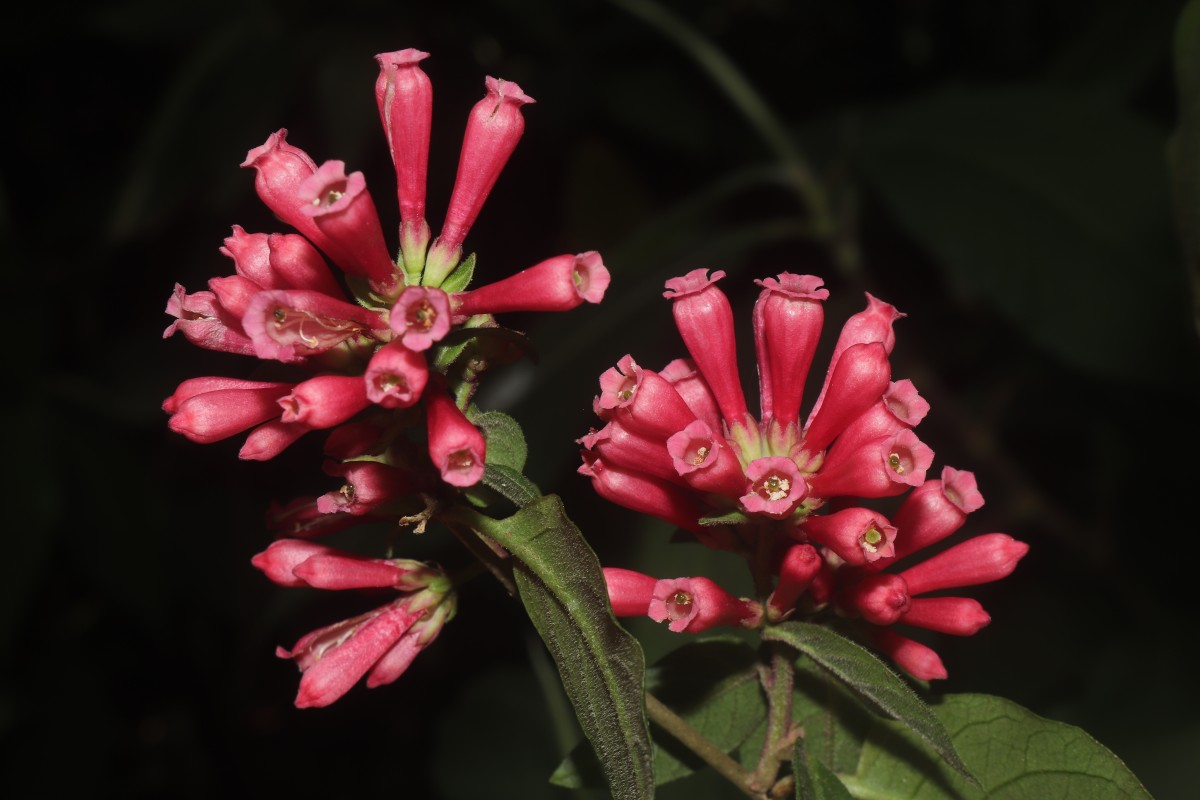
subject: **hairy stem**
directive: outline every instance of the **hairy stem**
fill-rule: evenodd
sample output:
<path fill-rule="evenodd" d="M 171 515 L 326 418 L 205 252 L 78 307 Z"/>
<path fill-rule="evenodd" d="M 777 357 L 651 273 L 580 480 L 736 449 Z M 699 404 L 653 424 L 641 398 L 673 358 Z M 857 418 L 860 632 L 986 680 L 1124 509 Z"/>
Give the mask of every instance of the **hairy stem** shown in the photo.
<path fill-rule="evenodd" d="M 771 647 L 771 665 L 764 684 L 768 702 L 767 729 L 756 773 L 757 782 L 762 785 L 770 785 L 774 783 L 782 763 L 790 759 L 790 749 L 793 742 L 792 723 L 792 706 L 794 683 L 794 654 L 791 649 L 779 642 L 772 642 Z"/>
<path fill-rule="evenodd" d="M 707 738 L 651 694 L 646 692 L 646 709 L 648 717 L 704 761 L 718 773 L 736 786 L 747 796 L 756 800 L 764 800 L 766 794 L 755 789 L 755 776 L 718 748 Z"/>

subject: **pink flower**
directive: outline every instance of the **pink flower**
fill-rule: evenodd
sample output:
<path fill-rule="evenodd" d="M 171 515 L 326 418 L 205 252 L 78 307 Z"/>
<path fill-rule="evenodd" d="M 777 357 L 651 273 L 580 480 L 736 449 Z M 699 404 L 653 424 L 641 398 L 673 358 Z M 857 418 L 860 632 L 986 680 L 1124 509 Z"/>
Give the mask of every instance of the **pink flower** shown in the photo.
<path fill-rule="evenodd" d="M 163 338 L 167 338 L 178 332 L 183 334 L 188 341 L 202 348 L 253 356 L 255 352 L 254 344 L 246 334 L 238 317 L 224 308 L 214 293 L 209 290 L 188 294 L 183 286 L 177 283 L 166 307 L 166 312 L 177 319 L 164 331 Z"/>
<path fill-rule="evenodd" d="M 402 221 L 424 220 L 426 177 L 432 113 L 432 84 L 418 64 L 430 54 L 410 48 L 396 52 L 379 54 L 375 57 L 380 66 L 380 73 L 376 85 L 376 97 L 381 119 L 397 173 L 398 196 Z"/>
<path fill-rule="evenodd" d="M 327 161 L 297 187 L 298 198 L 304 202 L 302 213 L 313 220 L 318 228 L 336 248 L 342 258 L 337 262 L 346 272 L 368 278 L 374 288 L 385 294 L 391 293 L 399 278 L 384 240 L 378 214 L 361 172 L 346 175 L 344 161 Z"/>
<path fill-rule="evenodd" d="M 430 458 L 446 483 L 461 487 L 472 486 L 481 479 L 485 468 L 486 442 L 482 433 L 470 422 L 447 393 L 434 391 L 426 396 L 426 406 Z"/>
<path fill-rule="evenodd" d="M 410 286 L 401 293 L 393 306 L 389 317 L 391 329 L 409 350 L 424 351 L 446 336 L 451 327 L 451 314 L 449 300 L 445 292 L 437 288 Z"/>
<path fill-rule="evenodd" d="M 759 282 L 763 289 L 753 315 L 762 395 L 761 423 L 748 413 L 738 371 L 732 313 L 729 301 L 715 283 L 725 273 L 700 269 L 666 282 L 677 326 L 692 359 L 674 361 L 660 374 L 643 368 L 629 354 L 602 375 L 595 410 L 605 421 L 620 423 L 593 447 L 607 465 L 677 483 L 664 467 L 663 448 L 679 478 L 694 491 L 700 517 L 725 515 L 735 506 L 751 516 L 800 521 L 835 497 L 887 497 L 920 485 L 934 454 L 908 430 L 928 410 L 908 381 L 891 382 L 886 340 L 895 309 L 869 297 L 868 311 L 853 318 L 850 333 L 843 332 L 841 353 L 826 377 L 827 402 L 806 428 L 799 425 L 799 403 L 823 319 L 822 305 L 828 294 L 816 276 L 785 274 Z M 657 515 L 673 520 L 686 505 L 677 498 L 669 503 L 656 502 Z M 636 455 L 619 430 L 640 436 Z M 847 432 L 855 447 L 838 447 Z"/>
<path fill-rule="evenodd" d="M 841 615 L 856 616 L 875 626 L 907 625 L 959 636 L 972 636 L 990 622 L 990 617 L 975 599 L 948 596 L 926 597 L 922 595 L 997 581 L 1009 575 L 1029 549 L 1027 545 L 1003 533 L 978 535 L 900 571 L 879 572 L 878 568 L 890 564 L 882 560 L 860 567 L 836 571 L 833 602 Z M 910 495 L 896 516 L 895 536 L 897 555 L 907 555 L 938 541 L 961 527 L 968 513 L 982 505 L 972 474 L 947 467 L 941 481 L 931 481 Z M 903 668 L 920 679 L 945 678 L 946 671 L 935 651 L 895 632 L 873 630 L 869 634 L 873 642 Z M 948 480 L 958 489 L 950 491 L 963 503 L 961 507 L 949 501 L 943 484 Z M 809 530 L 815 518 L 804 525 Z"/>
<path fill-rule="evenodd" d="M 233 225 L 233 235 L 225 240 L 225 245 L 220 251 L 234 260 L 237 274 L 252 281 L 261 289 L 309 289 L 337 298 L 342 296 L 343 292 L 321 256 L 304 237 L 296 234 L 248 234 L 239 226 Z"/>
<path fill-rule="evenodd" d="M 375 56 L 380 68 L 375 91 L 381 119 L 388 141 L 397 177 L 397 188 L 401 219 L 401 249 L 406 273 L 414 278 L 410 283 L 419 281 L 430 236 L 430 230 L 425 218 L 426 180 L 432 118 L 432 83 L 419 65 L 429 54 L 410 48 Z"/>
<path fill-rule="evenodd" d="M 610 276 L 598 253 L 591 251 L 574 256 L 565 255 L 552 258 L 503 280 L 470 291 L 454 294 L 453 305 L 456 316 L 465 318 L 472 315 L 516 311 L 568 311 L 586 301 L 592 303 L 600 302 L 610 281 Z"/>
<path fill-rule="evenodd" d="M 709 277 L 707 269 L 697 269 L 680 278 L 667 280 L 665 297 L 673 301 L 672 308 L 678 330 L 696 365 L 711 389 L 726 422 L 730 425 L 740 424 L 747 413 L 737 365 L 732 311 L 727 298 L 714 283 L 725 276 L 724 271 L 716 271 Z"/>
<path fill-rule="evenodd" d="M 785 457 L 770 456 L 756 459 L 746 466 L 745 473 L 750 485 L 749 490 L 741 499 L 743 509 L 752 514 L 762 514 L 775 519 L 781 519 L 791 514 L 808 493 L 808 487 L 795 462 Z"/>
<path fill-rule="evenodd" d="M 709 579 L 700 577 L 659 580 L 655 585 L 647 615 L 656 622 L 667 622 L 669 631 L 699 633 L 718 626 L 755 626 L 761 618 L 761 608 L 753 601 L 743 598 L 736 598 Z"/>
<path fill-rule="evenodd" d="M 393 342 L 376 351 L 368 364 L 364 377 L 367 399 L 385 408 L 408 408 L 419 400 L 428 380 L 428 368 L 424 357 L 401 342 Z"/>
<path fill-rule="evenodd" d="M 1028 548 L 1000 534 L 978 537 L 897 573 L 891 564 L 952 534 L 982 502 L 971 474 L 946 468 L 940 480 L 925 480 L 935 454 L 912 430 L 930 410 L 909 380 L 892 380 L 890 354 L 895 344 L 894 322 L 903 316 L 894 307 L 867 294 L 867 308 L 849 319 L 840 332 L 816 404 L 803 416 L 801 402 L 823 322 L 827 293 L 818 277 L 785 273 L 764 281 L 752 316 L 761 395 L 758 420 L 748 412 L 738 369 L 731 304 L 716 283 L 725 273 L 699 269 L 665 282 L 676 324 L 690 359 L 675 359 L 657 374 L 627 355 L 602 375 L 593 410 L 608 424 L 582 438 L 583 473 L 602 497 L 688 530 L 703 544 L 744 554 L 772 554 L 771 563 L 753 562 L 779 576 L 764 611 L 773 623 L 798 612 L 817 613 L 830 606 L 841 615 L 863 620 L 873 643 L 919 678 L 944 677 L 945 669 L 934 650 L 883 628 L 903 624 L 956 635 L 972 635 L 991 619 L 976 600 L 923 595 L 1005 577 Z M 674 599 L 659 582 L 649 614 L 692 629 L 689 589 Z M 617 583 L 623 608 L 640 608 L 648 578 Z M 890 520 L 869 505 L 871 500 L 907 494 Z M 760 585 L 771 575 L 755 575 Z M 712 606 L 730 608 L 728 599 Z"/>
<path fill-rule="evenodd" d="M 427 261 L 425 284 L 438 287 L 458 263 L 462 250 L 461 245 L 500 174 L 515 148 L 524 130 L 521 106 L 534 102 L 517 84 L 489 77 L 484 81 L 488 93 L 470 112 L 465 133 L 455 182 L 442 232 L 432 245 Z"/>
<path fill-rule="evenodd" d="M 344 477 L 345 482 L 338 490 L 326 493 L 317 499 L 317 510 L 322 513 L 347 513 L 358 517 L 375 511 L 390 501 L 411 494 L 415 488 L 413 479 L 404 471 L 386 464 L 369 461 L 350 461 L 327 468 L 332 475 Z"/>
<path fill-rule="evenodd" d="M 654 598 L 654 590 L 658 582 L 656 578 L 631 570 L 616 568 L 604 568 L 603 572 L 613 612 L 616 617 L 644 616 L 648 614 L 650 605 Z"/>
<path fill-rule="evenodd" d="M 365 675 L 369 689 L 392 682 L 404 672 L 418 653 L 434 640 L 444 625 L 453 615 L 455 602 L 452 594 L 430 587 L 400 598 L 365 614 L 313 631 L 300 639 L 290 650 L 278 648 L 277 655 L 294 661 L 303 673 L 295 704 L 299 708 L 328 706 L 343 696 Z"/>
<path fill-rule="evenodd" d="M 773 418 L 785 423 L 796 422 L 806 379 L 823 323 L 823 302 L 829 294 L 818 277 L 807 275 L 799 276 L 785 273 L 776 278 L 755 281 L 767 290 L 762 293 L 754 309 L 754 327 L 759 369 L 763 421 Z"/>
<path fill-rule="evenodd" d="M 253 343 L 257 357 L 293 363 L 330 350 L 358 337 L 377 336 L 386 327 L 377 313 L 311 290 L 274 290 L 260 292 L 253 297 L 241 322 Z"/>
<path fill-rule="evenodd" d="M 224 378 L 198 378 L 183 382 L 173 395 L 164 402 L 163 407 L 171 416 L 168 424 L 171 429 L 198 443 L 212 443 L 240 433 L 254 426 L 280 416 L 278 400 L 292 390 L 292 385 L 284 383 L 256 382 Z"/>
<path fill-rule="evenodd" d="M 407 592 L 422 589 L 443 576 L 440 571 L 421 562 L 401 559 L 369 559 L 333 548 L 302 540 L 282 539 L 274 542 L 263 552 L 252 558 L 252 564 L 263 572 L 272 582 L 287 587 L 309 587 L 328 590 L 375 589 L 389 588 Z"/>
<path fill-rule="evenodd" d="M 258 357 L 260 373 L 288 375 L 286 383 L 210 377 L 184 381 L 164 403 L 170 427 L 197 442 L 214 442 L 249 430 L 238 456 L 245 460 L 271 460 L 311 430 L 329 429 L 323 470 L 342 484 L 331 491 L 271 506 L 266 525 L 288 539 L 273 544 L 253 562 L 281 585 L 400 593 L 373 611 L 315 631 L 281 654 L 296 661 L 304 673 L 296 705 L 321 707 L 336 700 L 364 675 L 369 687 L 394 681 L 455 613 L 455 599 L 441 571 L 413 562 L 357 556 L 307 541 L 369 518 L 423 526 L 438 510 L 469 502 L 460 489 L 478 484 L 485 471 L 488 442 L 464 412 L 493 353 L 494 313 L 519 310 L 564 311 L 602 298 L 610 278 L 598 252 L 553 257 L 509 278 L 471 289 L 475 258 L 440 289 L 459 263 L 463 242 L 523 131 L 522 105 L 532 102 L 516 84 L 487 78 L 487 96 L 470 112 L 445 225 L 427 260 L 426 181 L 432 117 L 432 83 L 419 65 L 428 54 L 410 49 L 379 54 L 375 96 L 396 173 L 401 257 L 396 261 L 362 172 L 348 172 L 339 159 L 318 163 L 279 130 L 247 153 L 243 166 L 253 168 L 255 191 L 270 210 L 297 233 L 249 233 L 236 225 L 220 251 L 233 260 L 234 274 L 211 278 L 206 291 L 190 293 L 177 284 L 165 309 L 174 318 L 163 338 L 178 332 L 200 347 Z"/>
<path fill-rule="evenodd" d="M 291 392 L 278 400 L 278 405 L 283 409 L 281 420 L 286 423 L 301 423 L 312 429 L 331 428 L 348 420 L 369 405 L 364 381 L 356 376 L 325 375 L 312 378 L 295 386 Z"/>
<path fill-rule="evenodd" d="M 787 548 L 778 567 L 778 584 L 768 600 L 768 612 L 774 620 L 779 620 L 790 614 L 799 599 L 808 589 L 824 564 L 819 552 L 810 544 L 796 544 Z"/>
<path fill-rule="evenodd" d="M 897 528 L 891 524 L 879 513 L 867 508 L 850 508 L 829 514 L 809 516 L 793 533 L 825 546 L 834 552 L 847 563 L 857 565 L 893 558 L 894 553 L 894 542 L 897 536 Z"/>

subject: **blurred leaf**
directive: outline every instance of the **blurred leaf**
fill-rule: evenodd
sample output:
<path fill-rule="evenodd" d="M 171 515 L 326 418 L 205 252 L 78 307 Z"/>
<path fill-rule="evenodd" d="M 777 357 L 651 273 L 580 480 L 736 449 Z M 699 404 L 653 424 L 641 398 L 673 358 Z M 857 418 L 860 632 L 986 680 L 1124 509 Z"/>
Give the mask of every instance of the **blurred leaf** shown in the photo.
<path fill-rule="evenodd" d="M 805 740 L 802 736 L 796 740 L 793 752 L 792 766 L 795 783 L 795 797 L 799 800 L 851 800 L 851 796 L 843 783 L 819 759 L 810 757 L 806 751 Z"/>
<path fill-rule="evenodd" d="M 1170 239 L 1161 157 L 1164 139 L 1157 129 L 1125 108 L 1074 92 L 1033 88 L 980 89 L 950 88 L 867 114 L 860 167 L 909 234 L 934 254 L 960 292 L 989 301 L 1032 340 L 1070 364 L 1102 375 L 1151 376 L 1159 362 L 1146 356 L 1171 351 L 1179 317 L 1163 312 L 1176 305 L 1181 285 Z"/>
<path fill-rule="evenodd" d="M 966 776 L 971 775 L 957 754 L 943 725 L 924 702 L 910 689 L 906 683 L 875 656 L 857 644 L 825 627 L 813 623 L 787 622 L 764 629 L 763 640 L 783 642 L 805 654 L 839 678 L 860 697 L 885 715 L 902 722 L 933 747 L 951 767 Z"/>
<path fill-rule="evenodd" d="M 903 796 L 917 800 L 1029 800 L 1045 798 L 1086 798 L 1092 800 L 1151 798 L 1142 785 L 1117 757 L 1079 728 L 1039 717 L 1014 703 L 992 696 L 963 694 L 946 696 L 935 710 L 980 785 L 974 787 L 933 758 L 915 738 L 900 725 L 881 721 L 866 743 L 856 775 L 849 781 L 855 796 L 894 797 L 897 787 L 915 787 Z"/>
<path fill-rule="evenodd" d="M 1175 39 L 1175 65 L 1179 112 L 1179 123 L 1170 143 L 1168 152 L 1177 224 L 1187 261 L 1192 284 L 1195 327 L 1200 331 L 1200 0 L 1190 0 L 1179 19 Z"/>
<path fill-rule="evenodd" d="M 685 644 L 671 653 L 647 672 L 651 688 L 660 699 L 721 750 L 728 753 L 738 747 L 766 716 L 766 707 L 755 668 L 757 658 L 754 650 L 743 642 L 724 639 Z M 654 761 L 655 784 L 662 785 L 686 776 L 705 766 L 704 762 L 666 736 L 656 742 Z M 600 773 L 593 754 L 581 746 L 569 755 L 551 777 L 551 783 L 570 788 L 594 787 Z"/>
<path fill-rule="evenodd" d="M 550 651 L 577 716 L 602 765 L 612 794 L 619 800 L 652 797 L 654 784 L 651 748 L 644 708 L 644 659 L 637 641 L 617 625 L 609 604 L 606 586 L 598 561 L 555 495 L 537 499 L 506 520 L 477 519 L 479 530 L 510 552 L 516 561 L 514 575 L 525 608 Z"/>
<path fill-rule="evenodd" d="M 527 448 L 521 427 L 511 416 L 498 411 L 480 412 L 472 407 L 467 417 L 471 422 L 482 429 L 487 441 L 486 461 L 488 465 L 504 466 L 519 472 L 523 471 L 527 455 Z"/>

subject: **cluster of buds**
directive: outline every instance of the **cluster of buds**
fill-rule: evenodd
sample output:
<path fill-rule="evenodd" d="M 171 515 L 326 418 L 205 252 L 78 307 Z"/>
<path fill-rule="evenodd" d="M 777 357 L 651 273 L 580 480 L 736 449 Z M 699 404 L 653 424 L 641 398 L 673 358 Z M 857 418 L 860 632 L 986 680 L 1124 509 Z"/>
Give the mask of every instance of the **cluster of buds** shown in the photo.
<path fill-rule="evenodd" d="M 400 559 L 369 559 L 303 540 L 280 539 L 251 560 L 274 583 L 287 587 L 307 587 L 329 590 L 396 590 L 400 596 L 369 612 L 313 631 L 300 639 L 290 651 L 279 647 L 276 655 L 294 660 L 304 673 L 295 703 L 299 707 L 324 707 L 341 697 L 365 674 L 369 688 L 391 683 L 403 674 L 416 656 L 437 637 L 445 623 L 454 617 L 457 602 L 450 582 L 440 569 L 420 562 Z"/>
<path fill-rule="evenodd" d="M 283 535 L 309 538 L 342 528 L 364 516 L 403 518 L 428 510 L 431 494 L 453 504 L 458 491 L 482 480 L 487 456 L 487 439 L 468 416 L 480 375 L 493 362 L 512 356 L 511 337 L 498 336 L 494 314 L 513 311 L 565 311 L 602 298 L 610 277 L 597 252 L 557 256 L 487 286 L 468 288 L 475 270 L 475 255 L 463 256 L 463 242 L 523 132 L 522 106 L 534 102 L 514 83 L 487 77 L 486 95 L 469 113 L 454 186 L 441 232 L 433 241 L 425 214 L 426 178 L 432 114 L 432 86 L 420 63 L 428 54 L 409 49 L 380 55 L 376 99 L 396 171 L 400 217 L 397 258 L 393 258 L 363 173 L 347 171 L 341 160 L 318 164 L 279 131 L 248 153 L 243 166 L 255 169 L 255 189 L 269 210 L 299 233 L 249 233 L 236 225 L 221 252 L 233 260 L 234 274 L 209 280 L 208 290 L 191 293 L 177 284 L 165 310 L 176 318 L 163 336 L 179 333 L 200 347 L 255 357 L 272 381 L 210 376 L 184 381 L 164 403 L 172 429 L 199 443 L 215 442 L 249 431 L 239 454 L 242 459 L 271 460 L 309 431 L 327 431 L 325 472 L 344 482 L 339 489 L 274 508 L 268 518 Z M 430 642 L 454 608 L 434 582 L 386 607 L 309 636 L 289 652 L 306 672 L 298 705 L 322 705 L 356 682 L 385 641 L 415 655 L 412 641 Z M 395 648 L 379 658 L 368 683 L 385 683 L 397 674 Z M 344 662 L 348 683 L 326 676 Z"/>
<path fill-rule="evenodd" d="M 676 323 L 691 359 L 676 359 L 657 372 L 642 367 L 628 354 L 602 376 L 594 409 L 605 425 L 582 438 L 583 473 L 604 498 L 692 532 L 704 544 L 770 563 L 774 589 L 757 609 L 697 577 L 682 579 L 691 623 L 670 629 L 696 631 L 718 624 L 771 624 L 803 610 L 814 615 L 828 609 L 869 623 L 869 638 L 908 672 L 922 679 L 946 677 L 940 658 L 926 646 L 886 628 L 896 622 L 958 635 L 972 635 L 990 620 L 976 601 L 961 598 L 913 596 L 992 581 L 1008 575 L 1028 548 L 1003 534 L 982 535 L 901 572 L 884 572 L 891 564 L 949 536 L 983 503 L 972 474 L 946 467 L 941 480 L 925 480 L 934 454 L 912 431 L 930 409 L 909 380 L 892 381 L 890 355 L 895 343 L 893 323 L 902 316 L 894 307 L 867 294 L 867 309 L 850 317 L 841 330 L 819 395 L 802 423 L 800 414 L 803 392 L 823 324 L 823 301 L 829 296 L 818 277 L 786 273 L 757 282 L 763 289 L 754 307 L 753 322 L 760 388 L 760 418 L 749 414 L 737 365 L 733 314 L 727 297 L 715 284 L 725 273 L 700 269 L 665 283 Z M 659 619 L 683 619 L 660 610 L 669 582 L 632 578 L 624 570 L 607 573 L 610 596 L 618 615 L 647 615 Z M 870 504 L 911 491 L 890 519 Z M 648 591 L 658 605 L 643 604 Z"/>

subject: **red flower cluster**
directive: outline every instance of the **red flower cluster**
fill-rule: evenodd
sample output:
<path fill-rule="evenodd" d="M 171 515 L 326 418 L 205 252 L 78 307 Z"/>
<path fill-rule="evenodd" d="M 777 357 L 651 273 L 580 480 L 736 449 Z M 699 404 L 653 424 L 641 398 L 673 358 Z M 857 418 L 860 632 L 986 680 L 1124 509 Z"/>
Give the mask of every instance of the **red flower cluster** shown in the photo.
<path fill-rule="evenodd" d="M 524 130 L 521 107 L 533 101 L 516 84 L 487 77 L 486 95 L 470 112 L 451 199 L 441 234 L 431 242 L 425 214 L 426 175 L 432 114 L 432 85 L 419 64 L 428 54 L 410 49 L 377 56 L 381 71 L 374 91 L 396 170 L 400 212 L 399 257 L 394 261 L 362 172 L 347 173 L 343 161 L 316 162 L 278 131 L 249 152 L 243 166 L 254 168 L 257 194 L 276 216 L 300 233 L 249 233 L 236 226 L 221 252 L 233 260 L 234 274 L 209 280 L 208 290 L 190 293 L 177 284 L 165 310 L 176 318 L 163 336 L 179 333 L 200 347 L 256 357 L 274 380 L 204 377 L 184 381 L 164 403 L 171 428 L 196 442 L 209 443 L 250 431 L 240 451 L 241 459 L 270 460 L 309 431 L 328 430 L 325 472 L 343 481 L 341 488 L 315 498 L 301 498 L 272 511 L 269 520 L 282 534 L 308 538 L 337 530 L 366 515 L 396 519 L 425 509 L 421 494 L 451 493 L 479 482 L 485 469 L 487 441 L 467 415 L 470 400 L 489 357 L 487 351 L 470 349 L 496 322 L 491 314 L 512 311 L 565 311 L 602 298 L 610 277 L 597 252 L 557 256 L 489 285 L 469 290 L 475 257 L 462 258 L 462 244 Z M 426 582 L 386 584 L 403 592 L 399 599 L 373 612 L 310 634 L 287 653 L 306 671 L 297 705 L 326 705 L 370 670 L 369 685 L 392 681 L 453 614 L 454 600 L 446 578 L 413 567 Z M 285 550 L 293 569 L 278 568 L 279 550 L 269 550 L 254 561 L 278 583 L 326 588 L 377 588 L 382 585 L 342 575 L 336 587 L 310 578 L 319 563 L 355 575 L 395 571 L 347 554 L 312 553 L 294 541 Z M 344 274 L 337 278 L 326 257 Z"/>
<path fill-rule="evenodd" d="M 889 357 L 895 342 L 893 323 L 902 316 L 894 307 L 867 294 L 868 307 L 845 322 L 819 394 L 803 423 L 800 414 L 801 398 L 823 324 L 823 301 L 829 296 L 818 277 L 785 273 L 766 281 L 752 313 L 762 405 L 758 421 L 748 411 L 737 366 L 732 309 L 715 282 L 725 274 L 700 269 L 666 283 L 677 326 L 692 359 L 671 361 L 660 373 L 642 368 L 628 354 L 602 376 L 594 410 L 607 424 L 582 438 L 584 464 L 580 469 L 606 499 L 678 525 L 711 547 L 747 552 L 770 548 L 776 585 L 765 606 L 733 597 L 699 577 L 660 581 L 623 570 L 606 572 L 616 613 L 672 620 L 671 630 L 699 631 L 716 624 L 755 625 L 791 616 L 799 605 L 812 614 L 827 608 L 871 623 L 874 643 L 917 678 L 946 677 L 941 661 L 930 648 L 881 626 L 899 623 L 970 636 L 990 620 L 974 599 L 916 596 L 996 580 L 1009 574 L 1028 547 L 1000 533 L 977 537 L 898 573 L 882 572 L 885 567 L 952 534 L 983 502 L 971 474 L 946 467 L 940 480 L 925 480 L 934 454 L 912 431 L 930 409 L 909 380 L 892 381 Z M 890 518 L 861 501 L 895 496 L 913 490 Z"/>

